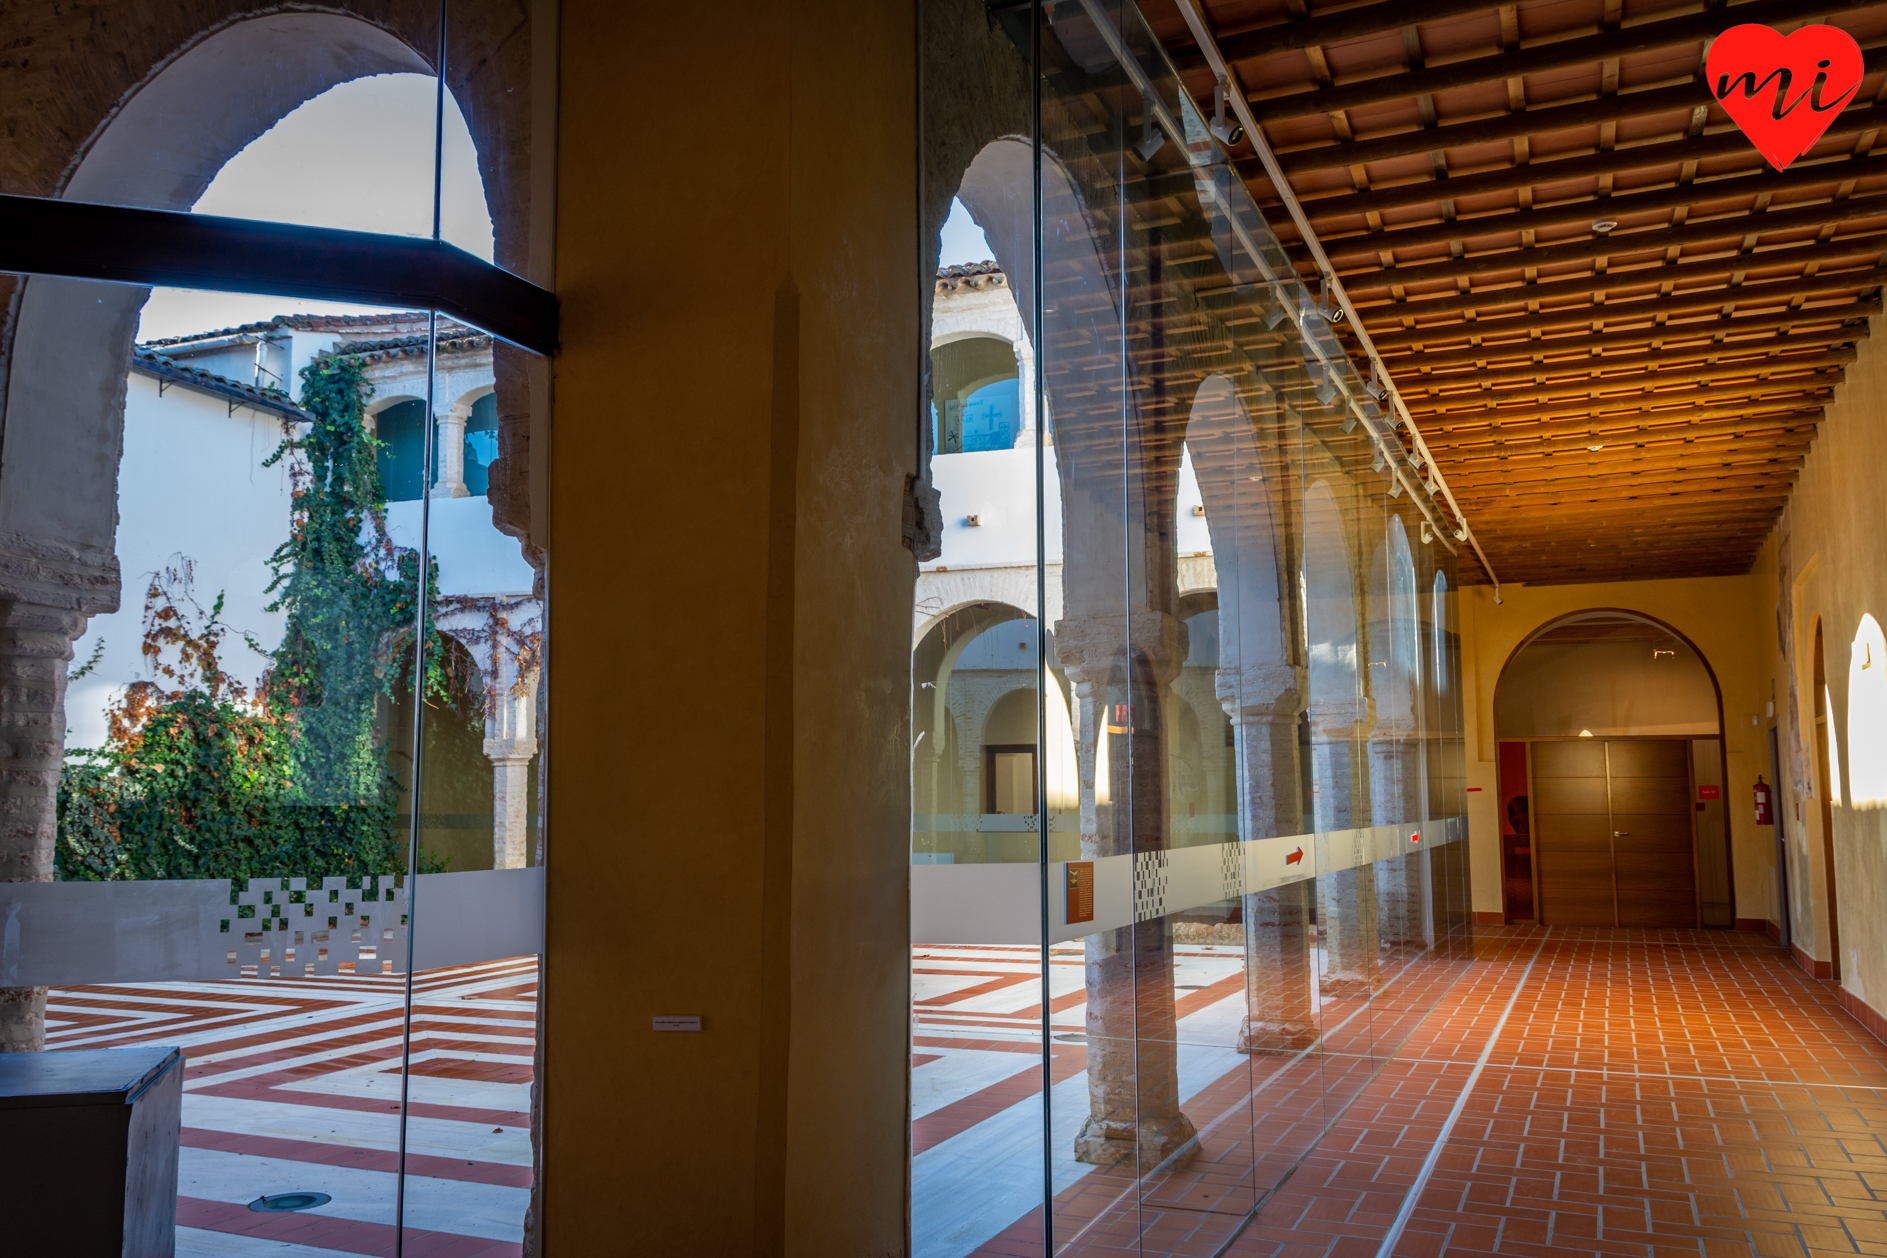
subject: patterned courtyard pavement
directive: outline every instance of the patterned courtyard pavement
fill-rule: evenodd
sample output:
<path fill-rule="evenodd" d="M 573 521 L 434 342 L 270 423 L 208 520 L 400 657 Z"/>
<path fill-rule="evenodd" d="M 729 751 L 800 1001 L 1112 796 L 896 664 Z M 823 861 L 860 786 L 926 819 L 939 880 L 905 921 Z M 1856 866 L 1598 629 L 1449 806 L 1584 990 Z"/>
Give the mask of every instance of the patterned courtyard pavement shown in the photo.
<path fill-rule="evenodd" d="M 394 1254 L 405 979 L 398 975 L 343 975 L 330 978 L 162 983 L 56 989 L 48 997 L 48 1048 L 71 1049 L 160 1044 L 182 1046 L 186 1057 L 178 1214 L 178 1258 L 330 1258 Z M 407 1137 L 404 1254 L 429 1258 L 499 1258 L 518 1254 L 532 1173 L 528 1131 L 538 962 L 532 956 L 416 975 Z M 331 1203 L 298 1213 L 265 1213 L 247 1208 L 257 1197 L 292 1192 L 327 1193 Z"/>

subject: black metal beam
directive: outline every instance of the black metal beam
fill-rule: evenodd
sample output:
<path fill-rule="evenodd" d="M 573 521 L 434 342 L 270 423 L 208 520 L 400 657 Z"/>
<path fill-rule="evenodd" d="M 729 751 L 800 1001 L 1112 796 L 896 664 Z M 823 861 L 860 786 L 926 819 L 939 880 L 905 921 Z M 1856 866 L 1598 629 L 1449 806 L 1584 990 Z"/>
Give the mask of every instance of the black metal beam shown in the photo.
<path fill-rule="evenodd" d="M 0 195 L 0 271 L 121 283 L 322 299 L 393 309 L 431 309 L 536 353 L 554 354 L 558 343 L 558 304 L 554 294 L 451 245 L 434 240 L 42 198 Z"/>

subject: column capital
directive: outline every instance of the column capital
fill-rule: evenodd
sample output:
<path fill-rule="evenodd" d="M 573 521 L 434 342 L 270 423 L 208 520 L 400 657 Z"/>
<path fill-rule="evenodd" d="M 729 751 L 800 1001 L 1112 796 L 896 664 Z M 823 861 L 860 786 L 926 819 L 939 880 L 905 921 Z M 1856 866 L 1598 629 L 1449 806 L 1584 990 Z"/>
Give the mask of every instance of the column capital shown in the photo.
<path fill-rule="evenodd" d="M 1279 661 L 1261 665 L 1223 666 L 1215 670 L 1215 692 L 1228 716 L 1235 720 L 1288 720 L 1294 722 L 1303 710 L 1303 669 L 1287 662 Z"/>
<path fill-rule="evenodd" d="M 1114 613 L 1065 617 L 1054 624 L 1056 659 L 1075 685 L 1104 684 L 1130 647 L 1144 654 L 1160 684 L 1169 684 L 1178 674 L 1189 650 L 1186 625 L 1169 613 L 1142 607 Z"/>
<path fill-rule="evenodd" d="M 0 601 L 35 610 L 19 614 L 41 617 L 65 615 L 78 617 L 72 638 L 83 632 L 84 617 L 118 611 L 122 584 L 117 556 L 110 551 L 11 533 L 0 533 Z"/>

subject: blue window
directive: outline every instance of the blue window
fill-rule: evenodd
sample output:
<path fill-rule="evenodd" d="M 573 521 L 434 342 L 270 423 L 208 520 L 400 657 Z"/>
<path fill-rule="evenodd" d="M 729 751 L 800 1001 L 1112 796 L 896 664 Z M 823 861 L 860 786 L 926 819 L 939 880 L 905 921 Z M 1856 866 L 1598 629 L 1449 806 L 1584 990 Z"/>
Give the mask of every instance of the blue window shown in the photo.
<path fill-rule="evenodd" d="M 418 400 L 408 400 L 391 405 L 376 414 L 376 432 L 381 445 L 377 458 L 382 485 L 389 502 L 414 501 L 424 497 L 426 478 L 422 467 L 427 416 L 425 402 Z"/>

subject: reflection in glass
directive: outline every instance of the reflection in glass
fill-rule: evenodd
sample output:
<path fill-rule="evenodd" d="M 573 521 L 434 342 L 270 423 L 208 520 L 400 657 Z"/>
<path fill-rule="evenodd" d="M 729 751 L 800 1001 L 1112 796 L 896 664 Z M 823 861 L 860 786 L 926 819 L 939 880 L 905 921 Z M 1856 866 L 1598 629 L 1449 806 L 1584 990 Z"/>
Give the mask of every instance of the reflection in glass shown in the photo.
<path fill-rule="evenodd" d="M 995 262 L 943 267 L 925 313 L 932 335 L 927 477 L 942 495 L 942 555 L 920 564 L 913 656 L 913 905 L 918 1001 L 913 1093 L 927 1097 L 972 1068 L 966 1037 L 1022 1020 L 1047 1024 L 1037 1069 L 965 1094 L 953 1133 L 925 1108 L 913 1182 L 917 1252 L 940 1255 L 1027 1244 L 1058 1253 L 1211 1253 L 1230 1241 L 1384 1066 L 1460 971 L 1455 949 L 1466 919 L 1450 552 L 1381 402 L 1366 392 L 1314 284 L 1303 284 L 1134 5 L 1103 0 L 1002 12 L 996 31 L 927 0 L 932 44 L 978 50 L 947 64 L 1002 65 L 978 39 L 1004 40 L 1031 76 L 993 71 L 977 92 L 1024 86 L 999 126 L 940 91 L 926 100 L 926 138 L 944 234 L 979 232 Z M 1015 379 L 1021 395 L 1014 448 L 971 418 L 978 392 Z M 944 941 L 986 957 L 949 984 L 933 967 Z M 935 1204 L 944 1186 L 963 1203 L 951 1214 Z M 1025 795 L 1012 776 L 1032 769 L 1038 790 Z M 955 1039 L 935 1033 L 946 1016 L 962 1019 Z M 1048 976 L 1019 964 L 1032 944 Z"/>

